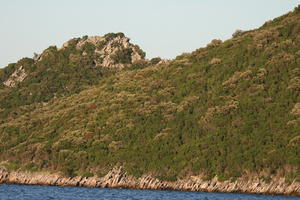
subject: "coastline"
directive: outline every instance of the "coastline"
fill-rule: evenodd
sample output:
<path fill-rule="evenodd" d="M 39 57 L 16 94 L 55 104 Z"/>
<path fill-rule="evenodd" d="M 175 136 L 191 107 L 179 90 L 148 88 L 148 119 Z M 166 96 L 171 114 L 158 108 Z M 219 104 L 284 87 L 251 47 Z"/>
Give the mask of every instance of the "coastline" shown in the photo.
<path fill-rule="evenodd" d="M 193 176 L 187 179 L 178 180 L 174 182 L 159 180 L 150 176 L 144 176 L 137 178 L 129 175 L 120 168 L 116 168 L 110 171 L 103 177 L 84 177 L 78 176 L 70 178 L 57 173 L 37 172 L 22 172 L 18 171 L 10 172 L 0 168 L 0 184 L 10 184 L 33 185 L 62 186 L 92 187 L 105 188 L 117 188 L 140 189 L 167 190 L 192 191 L 193 192 L 211 192 L 234 193 L 262 194 L 275 195 L 300 196 L 300 182 L 294 182 L 288 185 L 283 177 L 275 181 L 274 180 L 269 183 L 266 183 L 256 178 L 247 180 L 243 178 L 239 178 L 235 182 L 225 181 L 221 182 L 214 178 L 211 180 L 203 180 L 199 177 Z"/>

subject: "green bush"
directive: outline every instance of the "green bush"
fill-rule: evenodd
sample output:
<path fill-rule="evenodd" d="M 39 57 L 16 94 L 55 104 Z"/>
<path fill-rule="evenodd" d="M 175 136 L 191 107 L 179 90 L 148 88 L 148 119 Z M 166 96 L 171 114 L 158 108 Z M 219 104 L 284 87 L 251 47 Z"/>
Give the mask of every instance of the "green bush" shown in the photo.
<path fill-rule="evenodd" d="M 91 172 L 87 171 L 88 172 L 85 172 L 82 176 L 87 178 L 92 177 L 95 175 Z"/>
<path fill-rule="evenodd" d="M 68 177 L 73 177 L 77 176 L 76 172 L 75 172 L 74 168 L 66 167 L 62 169 L 62 171 L 64 174 L 65 175 Z"/>
<path fill-rule="evenodd" d="M 131 48 L 126 48 L 128 49 L 120 50 L 116 51 L 111 57 L 114 61 L 116 63 L 131 64 L 131 58 L 133 51 Z"/>

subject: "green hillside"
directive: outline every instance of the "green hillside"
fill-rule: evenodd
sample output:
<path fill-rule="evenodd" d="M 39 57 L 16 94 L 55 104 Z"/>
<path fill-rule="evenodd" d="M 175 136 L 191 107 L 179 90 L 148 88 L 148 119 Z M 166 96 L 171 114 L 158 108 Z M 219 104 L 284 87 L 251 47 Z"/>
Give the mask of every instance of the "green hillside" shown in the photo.
<path fill-rule="evenodd" d="M 12 89 L 2 85 L 0 89 L 0 163 L 10 169 L 61 171 L 69 175 L 101 176 L 116 165 L 124 166 L 129 173 L 136 176 L 149 173 L 163 180 L 173 180 L 193 174 L 205 173 L 208 179 L 217 175 L 220 180 L 230 179 L 253 173 L 260 174 L 262 178 L 268 180 L 273 176 L 287 177 L 289 181 L 300 177 L 300 6 L 294 11 L 266 23 L 258 29 L 249 31 L 237 31 L 232 39 L 226 41 L 214 40 L 206 47 L 179 56 L 174 60 L 154 65 L 140 65 L 132 66 L 125 56 L 121 56 L 124 63 L 129 63 L 128 68 L 116 69 L 100 67 L 94 67 L 93 59 L 86 59 L 74 48 L 58 51 L 53 47 L 48 48 L 50 60 L 35 64 L 34 60 L 27 58 L 0 70 L 1 83 L 21 64 L 34 72 Z M 69 55 L 74 51 L 80 61 L 71 66 L 70 59 L 65 60 L 63 55 Z M 118 53 L 124 55 L 128 50 Z"/>
<path fill-rule="evenodd" d="M 138 46 L 129 43 L 129 39 L 125 37 L 123 33 L 110 33 L 102 37 L 98 36 L 90 37 L 85 36 L 81 38 L 74 38 L 64 44 L 62 48 L 58 48 L 55 46 L 51 46 L 39 55 L 37 54 L 32 58 L 24 58 L 16 63 L 10 64 L 3 69 L 0 69 L 0 108 L 14 108 L 21 105 L 26 105 L 39 102 L 46 102 L 55 97 L 60 97 L 80 92 L 88 86 L 99 84 L 101 79 L 115 73 L 118 69 L 139 64 L 143 61 L 145 54 Z M 8 88 L 5 82 L 14 72 L 21 67 L 24 71 L 25 77 L 24 81 L 15 81 Z M 141 56 L 138 62 L 133 63 L 132 57 L 133 50 Z M 106 66 L 103 66 L 103 59 L 106 59 Z M 105 55 L 109 53 L 111 55 Z"/>

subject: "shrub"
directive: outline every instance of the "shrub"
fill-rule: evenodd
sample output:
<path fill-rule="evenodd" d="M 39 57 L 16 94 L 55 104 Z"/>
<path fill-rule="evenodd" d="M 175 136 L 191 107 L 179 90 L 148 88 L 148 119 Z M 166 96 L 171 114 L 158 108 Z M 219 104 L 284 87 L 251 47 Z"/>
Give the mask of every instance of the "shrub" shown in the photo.
<path fill-rule="evenodd" d="M 121 49 L 115 52 L 115 54 L 110 57 L 114 60 L 115 63 L 120 64 L 118 63 L 127 64 L 131 64 L 132 61 L 131 58 L 133 51 L 131 48 L 127 48 L 125 49 Z"/>
<path fill-rule="evenodd" d="M 74 177 L 78 175 L 76 174 L 74 169 L 69 167 L 66 167 L 62 169 L 62 171 L 64 174 L 65 175 L 69 177 Z"/>
<path fill-rule="evenodd" d="M 152 58 L 149 62 L 151 65 L 155 65 L 159 63 L 162 59 L 159 57 L 154 57 L 156 58 Z"/>
<path fill-rule="evenodd" d="M 299 77 L 295 77 L 293 78 L 289 81 L 288 88 L 289 89 L 296 91 L 299 91 L 300 89 L 300 78 Z"/>
<path fill-rule="evenodd" d="M 221 63 L 221 59 L 217 58 L 213 58 L 209 63 L 210 65 L 214 65 L 219 64 Z"/>
<path fill-rule="evenodd" d="M 241 30 L 239 29 L 235 31 L 232 35 L 233 38 L 239 37 L 243 35 L 244 32 Z"/>
<path fill-rule="evenodd" d="M 300 5 L 296 6 L 298 7 L 295 7 L 294 11 L 298 13 L 299 11 L 300 13 Z"/>
<path fill-rule="evenodd" d="M 293 108 L 291 112 L 291 114 L 296 115 L 300 115 L 300 103 L 296 103 Z"/>
<path fill-rule="evenodd" d="M 88 172 L 85 172 L 82 176 L 87 178 L 92 177 L 95 175 L 91 172 L 87 171 Z"/>
<path fill-rule="evenodd" d="M 109 33 L 104 36 L 108 42 L 109 41 L 112 40 L 118 37 L 122 37 L 121 38 L 125 37 L 124 33 L 120 32 L 118 33 Z"/>
<path fill-rule="evenodd" d="M 138 45 L 134 45 L 134 48 L 135 50 L 141 57 L 143 60 L 145 58 L 146 54 Z"/>
<path fill-rule="evenodd" d="M 222 85 L 228 87 L 233 87 L 241 80 L 249 79 L 252 73 L 252 71 L 251 70 L 247 70 L 244 72 L 235 72 L 233 76 L 228 79 L 229 80 L 224 81 Z"/>
<path fill-rule="evenodd" d="M 221 43 L 222 45 L 222 40 L 216 39 L 212 40 L 209 44 L 207 44 L 208 49 L 210 47 L 216 47 L 220 45 Z"/>

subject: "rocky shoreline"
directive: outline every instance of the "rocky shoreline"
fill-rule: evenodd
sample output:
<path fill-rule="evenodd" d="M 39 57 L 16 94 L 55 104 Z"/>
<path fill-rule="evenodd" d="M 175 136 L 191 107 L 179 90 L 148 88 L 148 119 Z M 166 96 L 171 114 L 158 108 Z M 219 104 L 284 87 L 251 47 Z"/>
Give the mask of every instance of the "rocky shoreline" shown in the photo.
<path fill-rule="evenodd" d="M 61 186 L 97 187 L 102 188 L 121 188 L 144 189 L 167 190 L 176 190 L 200 192 L 214 192 L 237 193 L 267 194 L 278 195 L 289 195 L 300 196 L 300 183 L 295 181 L 289 185 L 286 183 L 284 178 L 279 178 L 268 183 L 263 182 L 257 178 L 251 179 L 240 178 L 233 182 L 227 181 L 219 182 L 217 178 L 207 181 L 203 180 L 199 177 L 193 176 L 187 179 L 180 180 L 173 182 L 159 180 L 150 176 L 144 176 L 137 178 L 129 175 L 120 168 L 116 168 L 108 172 L 108 174 L 103 177 L 85 177 L 77 176 L 72 178 L 63 176 L 59 174 L 54 174 L 43 172 L 23 172 L 17 171 L 11 172 L 0 168 L 0 184 L 19 184 L 38 185 Z"/>

